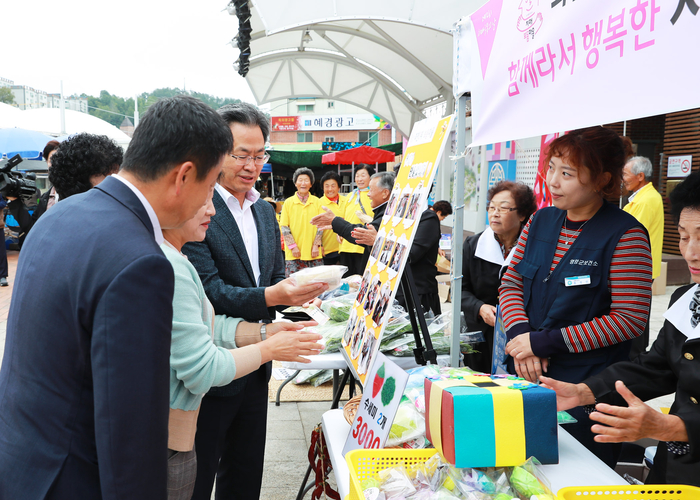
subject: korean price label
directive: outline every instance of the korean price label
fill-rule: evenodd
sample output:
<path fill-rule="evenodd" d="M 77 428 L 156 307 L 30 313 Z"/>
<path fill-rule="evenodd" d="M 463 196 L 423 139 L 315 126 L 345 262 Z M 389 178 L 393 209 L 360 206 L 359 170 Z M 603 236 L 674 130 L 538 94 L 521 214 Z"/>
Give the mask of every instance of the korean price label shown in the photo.
<path fill-rule="evenodd" d="M 408 379 L 408 374 L 401 368 L 390 360 L 382 353 L 378 353 L 377 357 L 370 372 L 365 380 L 365 390 L 343 450 L 343 455 L 352 450 L 359 449 L 376 449 L 383 448 L 388 436 Z"/>

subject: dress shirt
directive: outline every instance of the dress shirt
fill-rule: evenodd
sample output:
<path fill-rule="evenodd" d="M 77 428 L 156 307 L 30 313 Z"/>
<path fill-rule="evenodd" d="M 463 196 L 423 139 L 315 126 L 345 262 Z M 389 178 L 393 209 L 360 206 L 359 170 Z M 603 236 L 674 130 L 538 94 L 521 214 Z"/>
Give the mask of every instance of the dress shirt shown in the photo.
<path fill-rule="evenodd" d="M 163 244 L 164 239 L 161 227 L 159 221 L 155 212 L 151 205 L 146 198 L 133 184 L 123 177 L 118 174 L 112 174 L 112 176 L 123 183 L 133 191 L 144 207 L 152 224 L 156 243 L 159 245 Z"/>
<path fill-rule="evenodd" d="M 260 271 L 259 263 L 258 240 L 257 228 L 251 207 L 260 197 L 259 193 L 253 188 L 247 192 L 242 206 L 236 197 L 219 184 L 217 182 L 216 189 L 226 204 L 235 220 L 244 242 L 251 266 L 254 273 L 256 283 L 259 285 Z"/>

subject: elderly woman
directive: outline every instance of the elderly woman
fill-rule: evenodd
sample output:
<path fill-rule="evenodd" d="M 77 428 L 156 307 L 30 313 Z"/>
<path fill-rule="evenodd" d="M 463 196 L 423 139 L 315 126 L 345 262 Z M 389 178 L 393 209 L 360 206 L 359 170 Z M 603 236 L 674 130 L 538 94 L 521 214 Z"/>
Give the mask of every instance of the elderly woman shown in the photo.
<path fill-rule="evenodd" d="M 320 205 L 329 209 L 333 212 L 335 216 L 343 216 L 345 212 L 346 200 L 344 196 L 339 194 L 341 181 L 340 177 L 336 172 L 330 171 L 321 177 L 321 182 L 324 192 L 324 196 L 320 198 Z M 323 261 L 325 265 L 333 265 L 339 263 L 339 250 L 340 246 L 339 237 L 331 230 L 325 230 L 323 233 L 323 239 L 322 241 L 324 254 Z"/>
<path fill-rule="evenodd" d="M 216 315 L 206 295 L 197 271 L 180 250 L 186 242 L 203 240 L 211 218 L 216 213 L 210 196 L 207 202 L 192 219 L 177 229 L 167 229 L 162 232 L 166 241 L 160 246 L 173 267 L 175 278 L 170 365 L 170 411 L 168 444 L 169 450 L 168 499 L 191 499 L 197 470 L 194 443 L 199 408 L 203 395 L 215 386 L 223 386 L 258 369 L 264 363 L 273 360 L 309 362 L 303 355 L 316 354 L 321 347 L 313 341 L 320 339 L 320 335 L 296 332 L 306 324 L 278 323 L 266 325 L 259 323 L 247 323 L 238 318 Z"/>
<path fill-rule="evenodd" d="M 469 331 L 482 331 L 485 342 L 474 345 L 476 353 L 465 354 L 464 364 L 477 371 L 491 373 L 492 357 L 496 306 L 498 302 L 498 291 L 501 281 L 501 270 L 509 263 L 524 224 L 536 210 L 536 203 L 533 191 L 526 185 L 509 181 L 503 181 L 494 185 L 487 193 L 489 226 L 481 233 L 467 238 L 464 243 L 463 257 L 462 308 Z"/>
<path fill-rule="evenodd" d="M 543 373 L 566 382 L 578 383 L 617 362 L 629 359 L 631 340 L 641 335 L 647 322 L 651 299 L 652 266 L 650 245 L 646 230 L 636 219 L 605 200 L 605 196 L 619 195 L 623 167 L 626 159 L 624 144 L 617 133 L 602 126 L 571 131 L 551 143 L 547 160 L 549 166 L 546 178 L 554 206 L 538 210 L 524 228 L 509 266 L 502 279 L 499 300 L 508 339 L 505 352 L 511 356 L 508 362 L 508 370 L 534 382 Z M 611 467 L 615 466 L 620 447 L 594 441 L 587 415 L 581 409 L 570 412 L 579 422 L 566 427 L 572 435 Z"/>
<path fill-rule="evenodd" d="M 671 211 L 680 233 L 680 251 L 688 266 L 693 283 L 679 288 L 673 293 L 669 307 L 664 316 L 666 320 L 650 350 L 631 361 L 617 363 L 578 384 L 565 383 L 546 377 L 541 377 L 544 385 L 557 391 L 558 410 L 596 404 L 589 418 L 596 423 L 591 429 L 597 442 L 630 442 L 644 437 L 660 440 L 651 472 L 646 480 L 650 484 L 687 484 L 700 486 L 700 368 L 695 366 L 700 358 L 700 225 L 700 172 L 695 171 L 673 190 L 670 196 Z M 675 399 L 668 415 L 659 412 L 642 402 L 664 395 L 674 394 Z"/>
<path fill-rule="evenodd" d="M 351 225 L 365 224 L 374 219 L 374 213 L 372 207 L 372 202 L 369 197 L 369 187 L 370 179 L 375 172 L 371 166 L 364 164 L 356 165 L 355 180 L 356 188 L 346 199 L 345 213 L 341 217 Z M 362 275 L 366 261 L 363 256 L 365 248 L 361 245 L 356 244 L 344 238 L 339 247 L 340 257 L 340 264 L 348 267 L 345 277 L 356 274 Z M 366 220 L 362 220 L 361 216 L 364 216 Z"/>
<path fill-rule="evenodd" d="M 322 240 L 323 232 L 311 224 L 311 219 L 320 213 L 320 206 L 319 199 L 315 196 L 310 194 L 310 190 L 314 182 L 314 174 L 309 168 L 298 168 L 293 175 L 293 181 L 297 189 L 297 193 L 284 201 L 280 223 L 280 228 L 285 244 L 285 271 L 287 277 L 300 270 L 309 267 L 315 267 L 322 264 Z"/>

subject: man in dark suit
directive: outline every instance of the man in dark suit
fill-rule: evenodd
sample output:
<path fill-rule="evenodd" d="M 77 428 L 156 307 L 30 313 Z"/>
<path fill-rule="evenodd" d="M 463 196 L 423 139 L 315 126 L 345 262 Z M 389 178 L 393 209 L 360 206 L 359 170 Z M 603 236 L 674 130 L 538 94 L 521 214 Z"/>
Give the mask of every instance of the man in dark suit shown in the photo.
<path fill-rule="evenodd" d="M 200 275 L 205 291 L 217 314 L 244 318 L 249 321 L 269 322 L 275 318 L 275 306 L 301 305 L 327 289 L 326 285 L 317 284 L 298 286 L 285 279 L 284 256 L 281 250 L 280 230 L 272 206 L 260 197 L 254 186 L 266 160 L 265 144 L 269 135 L 269 125 L 266 117 L 256 107 L 246 103 L 221 107 L 218 112 L 228 124 L 234 139 L 232 153 L 227 156 L 213 198 L 216 214 L 212 219 L 204 241 L 184 245 L 183 250 Z M 271 368 L 269 363 L 255 372 L 220 388 L 213 388 L 203 399 L 199 414 L 195 445 L 197 452 L 197 477 L 193 498 L 209 500 L 215 476 L 217 499 L 254 499 L 259 497 L 263 472 L 269 380 Z"/>
<path fill-rule="evenodd" d="M 148 110 L 135 132 L 120 172 L 87 192 L 61 201 L 38 221 L 27 238 L 19 260 L 13 298 L 8 317 L 6 345 L 0 376 L 0 499 L 166 499 L 169 398 L 169 358 L 174 278 L 172 268 L 158 246 L 163 240 L 161 229 L 180 227 L 198 211 L 212 191 L 224 157 L 232 145 L 230 130 L 217 114 L 195 98 L 180 96 L 159 101 Z"/>

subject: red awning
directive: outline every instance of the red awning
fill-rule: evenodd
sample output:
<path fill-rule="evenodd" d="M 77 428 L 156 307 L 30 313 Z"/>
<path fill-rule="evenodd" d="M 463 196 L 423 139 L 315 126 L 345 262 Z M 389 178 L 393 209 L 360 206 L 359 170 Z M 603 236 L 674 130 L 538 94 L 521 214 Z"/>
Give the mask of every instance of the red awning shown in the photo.
<path fill-rule="evenodd" d="M 364 145 L 356 148 L 328 153 L 322 156 L 322 163 L 334 165 L 341 164 L 345 165 L 363 163 L 371 164 L 391 162 L 395 160 L 395 153 L 385 150 Z"/>

